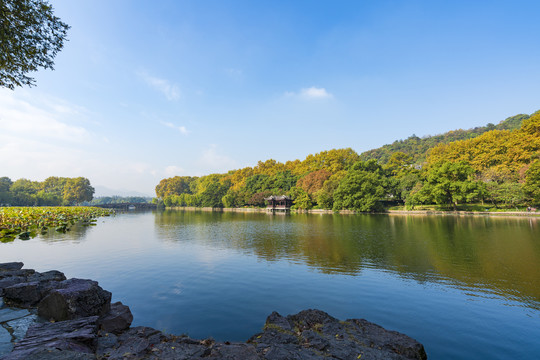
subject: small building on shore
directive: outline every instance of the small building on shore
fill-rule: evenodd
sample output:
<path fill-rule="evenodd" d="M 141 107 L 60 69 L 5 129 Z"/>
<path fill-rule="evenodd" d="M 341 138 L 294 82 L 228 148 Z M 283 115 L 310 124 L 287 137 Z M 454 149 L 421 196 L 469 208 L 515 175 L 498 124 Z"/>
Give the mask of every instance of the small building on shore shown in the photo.
<path fill-rule="evenodd" d="M 265 199 L 266 203 L 267 201 L 267 211 L 275 212 L 278 211 L 289 212 L 293 202 L 291 198 L 285 195 L 276 196 L 273 195 Z"/>

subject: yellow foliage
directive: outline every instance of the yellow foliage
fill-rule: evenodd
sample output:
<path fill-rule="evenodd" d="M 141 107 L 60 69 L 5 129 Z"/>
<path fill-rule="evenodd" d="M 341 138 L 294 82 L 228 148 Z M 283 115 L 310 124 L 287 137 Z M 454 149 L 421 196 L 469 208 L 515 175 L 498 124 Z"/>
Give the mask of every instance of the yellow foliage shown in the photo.
<path fill-rule="evenodd" d="M 487 132 L 473 139 L 458 141 L 447 144 L 441 144 L 431 150 L 427 159 L 428 167 L 440 161 L 467 161 L 477 172 L 484 173 L 491 178 L 498 174 L 504 177 L 512 176 L 516 180 L 522 168 L 536 159 L 540 157 L 540 114 L 525 120 L 521 128 L 513 131 L 503 130 L 495 130 Z"/>

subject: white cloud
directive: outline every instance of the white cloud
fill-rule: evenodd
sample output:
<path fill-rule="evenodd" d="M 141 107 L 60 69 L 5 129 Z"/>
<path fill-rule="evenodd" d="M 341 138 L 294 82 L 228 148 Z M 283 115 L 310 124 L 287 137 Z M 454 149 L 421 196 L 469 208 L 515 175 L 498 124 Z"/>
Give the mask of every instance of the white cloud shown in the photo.
<path fill-rule="evenodd" d="M 217 145 L 211 144 L 209 148 L 203 151 L 202 155 L 199 160 L 199 163 L 205 168 L 201 169 L 205 172 L 224 172 L 232 169 L 236 167 L 236 161 L 218 152 Z"/>
<path fill-rule="evenodd" d="M 165 168 L 164 173 L 168 176 L 176 176 L 184 173 L 184 169 L 180 167 L 174 165 L 170 165 Z"/>
<path fill-rule="evenodd" d="M 293 92 L 287 92 L 286 91 L 285 96 L 290 97 L 299 97 L 305 99 L 328 99 L 333 98 L 333 95 L 330 93 L 324 88 L 323 88 L 312 86 L 313 87 L 306 88 L 302 88 L 299 93 Z"/>
<path fill-rule="evenodd" d="M 160 92 L 170 101 L 176 101 L 180 99 L 180 91 L 178 86 L 165 79 L 158 78 L 150 75 L 145 72 L 141 71 L 136 74 L 147 83 L 147 85 Z"/>
<path fill-rule="evenodd" d="M 67 103 L 58 99 L 41 99 L 37 96 L 28 96 L 27 93 L 18 93 L 8 90 L 1 90 L 0 95 L 0 132 L 4 135 L 20 137 L 27 139 L 33 138 L 47 141 L 60 141 L 74 143 L 89 143 L 90 134 L 84 127 L 70 123 L 75 121 L 79 121 L 84 117 L 82 113 L 84 109 Z"/>
<path fill-rule="evenodd" d="M 172 123 L 168 122 L 160 121 L 161 124 L 167 127 L 177 130 L 184 135 L 187 135 L 189 132 L 185 126 L 177 126 Z"/>

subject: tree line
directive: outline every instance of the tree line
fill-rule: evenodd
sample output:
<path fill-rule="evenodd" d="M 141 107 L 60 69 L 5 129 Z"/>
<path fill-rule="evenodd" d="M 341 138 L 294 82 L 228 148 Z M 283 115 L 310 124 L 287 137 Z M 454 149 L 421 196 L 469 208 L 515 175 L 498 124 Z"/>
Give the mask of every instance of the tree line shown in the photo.
<path fill-rule="evenodd" d="M 273 160 L 261 161 L 255 166 L 230 171 L 224 174 L 213 174 L 199 177 L 177 176 L 161 180 L 156 187 L 157 198 L 167 206 L 234 207 L 261 207 L 265 205 L 264 198 L 273 195 L 288 194 L 294 201 L 294 208 L 301 209 L 317 208 L 339 210 L 376 211 L 392 205 L 405 204 L 409 209 L 426 204 L 436 204 L 455 209 L 461 204 L 478 203 L 490 203 L 497 207 L 506 208 L 540 203 L 540 112 L 530 115 L 518 115 L 500 123 L 499 129 L 494 128 L 471 138 L 445 143 L 436 143 L 422 156 L 404 151 L 393 151 L 386 160 L 366 159 L 351 149 L 334 149 L 307 156 L 303 161 L 296 160 L 283 163 Z M 519 123 L 519 127 L 508 130 Z"/>
<path fill-rule="evenodd" d="M 91 201 L 95 191 L 87 178 L 81 177 L 74 178 L 60 177 L 49 177 L 42 182 L 25 179 L 19 179 L 13 182 L 9 177 L 0 177 L 0 205 L 5 206 L 50 206 L 73 205 L 80 204 L 86 201 Z"/>
<path fill-rule="evenodd" d="M 128 196 L 101 196 L 93 199 L 86 204 L 91 205 L 100 205 L 115 204 L 119 204 L 132 203 L 130 204 L 138 203 L 136 204 L 145 203 L 152 203 L 152 197 Z"/>

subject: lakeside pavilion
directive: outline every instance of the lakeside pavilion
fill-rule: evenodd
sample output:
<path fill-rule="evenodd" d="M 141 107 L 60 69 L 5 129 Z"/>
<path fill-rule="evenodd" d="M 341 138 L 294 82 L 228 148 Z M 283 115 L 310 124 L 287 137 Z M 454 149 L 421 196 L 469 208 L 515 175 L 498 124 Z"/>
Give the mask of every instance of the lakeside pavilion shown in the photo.
<path fill-rule="evenodd" d="M 265 199 L 266 202 L 267 200 L 267 211 L 273 211 L 271 212 L 279 211 L 283 211 L 285 212 L 290 211 L 290 207 L 292 206 L 293 202 L 291 198 L 285 195 L 281 195 L 277 196 L 273 195 Z"/>

